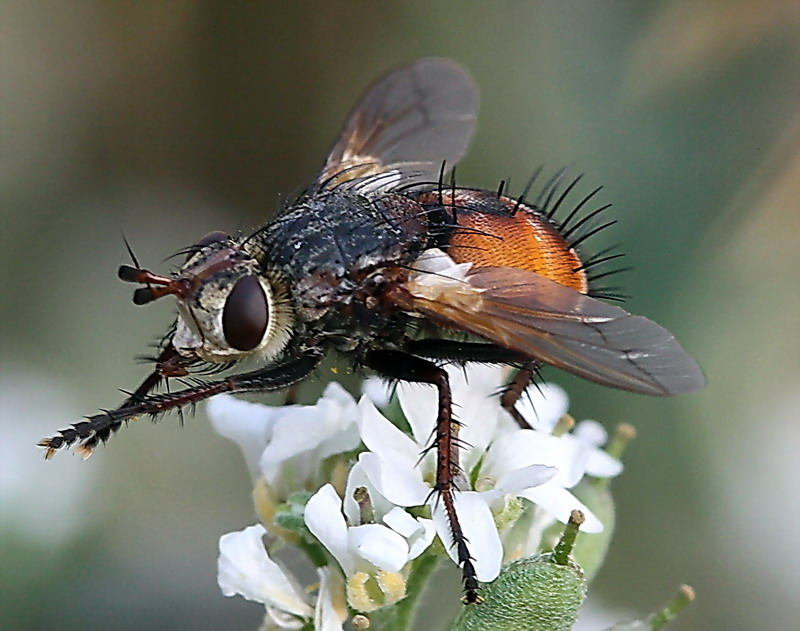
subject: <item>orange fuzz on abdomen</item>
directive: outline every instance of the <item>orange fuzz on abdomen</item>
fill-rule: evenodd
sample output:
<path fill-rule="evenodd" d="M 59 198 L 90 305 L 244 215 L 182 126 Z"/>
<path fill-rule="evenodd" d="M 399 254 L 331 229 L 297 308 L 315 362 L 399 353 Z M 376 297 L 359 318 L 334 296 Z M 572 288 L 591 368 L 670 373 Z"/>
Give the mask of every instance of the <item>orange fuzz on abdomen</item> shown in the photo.
<path fill-rule="evenodd" d="M 489 191 L 458 189 L 442 191 L 442 201 L 461 229 L 456 228 L 449 240 L 448 255 L 457 262 L 470 262 L 476 267 L 498 266 L 529 270 L 582 293 L 588 292 L 588 280 L 577 253 L 549 219 L 526 205 L 512 198 L 497 195 Z"/>

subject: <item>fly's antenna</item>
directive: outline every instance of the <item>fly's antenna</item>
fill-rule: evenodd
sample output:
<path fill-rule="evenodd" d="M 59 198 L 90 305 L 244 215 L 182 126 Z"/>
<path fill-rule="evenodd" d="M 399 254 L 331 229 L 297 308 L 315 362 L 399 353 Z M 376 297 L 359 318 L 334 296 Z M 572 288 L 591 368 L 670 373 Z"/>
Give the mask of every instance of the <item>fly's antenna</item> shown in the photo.
<path fill-rule="evenodd" d="M 190 289 L 188 279 L 173 279 L 157 275 L 147 270 L 122 264 L 118 270 L 118 278 L 124 282 L 143 284 L 148 286 L 137 289 L 134 293 L 133 302 L 137 305 L 144 305 L 167 295 L 175 295 L 185 299 L 189 294 Z"/>
<path fill-rule="evenodd" d="M 121 236 L 125 245 L 127 251 L 133 263 L 134 267 L 139 268 L 141 267 L 139 262 L 131 246 L 124 233 L 125 232 L 121 232 Z"/>

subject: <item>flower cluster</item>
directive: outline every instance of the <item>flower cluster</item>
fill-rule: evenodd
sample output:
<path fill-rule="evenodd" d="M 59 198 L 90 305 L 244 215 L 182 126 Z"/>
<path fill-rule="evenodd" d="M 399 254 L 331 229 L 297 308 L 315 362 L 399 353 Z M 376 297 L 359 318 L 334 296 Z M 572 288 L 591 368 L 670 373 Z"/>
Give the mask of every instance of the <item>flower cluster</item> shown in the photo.
<path fill-rule="evenodd" d="M 409 576 L 421 558 L 446 554 L 456 561 L 449 525 L 435 493 L 435 450 L 428 450 L 437 409 L 437 395 L 431 386 L 400 384 L 390 405 L 384 387 L 369 379 L 358 402 L 335 382 L 329 385 L 316 405 L 272 408 L 220 395 L 209 402 L 208 413 L 217 432 L 239 443 L 254 479 L 256 509 L 262 523 L 225 536 L 220 540 L 219 585 L 226 596 L 237 594 L 266 605 L 265 629 L 299 629 L 313 623 L 315 629 L 340 630 L 349 611 L 366 612 L 394 604 L 405 597 Z M 455 504 L 480 582 L 496 580 L 503 563 L 540 552 L 543 534 L 557 521 L 566 523 L 575 508 L 584 513 L 583 532 L 598 533 L 604 528 L 599 518 L 570 491 L 586 476 L 598 478 L 616 476 L 622 465 L 601 449 L 607 438 L 601 426 L 593 421 L 580 422 L 572 431 L 566 422 L 567 397 L 559 387 L 547 384 L 527 389 L 517 408 L 532 429 L 521 429 L 497 401 L 506 374 L 499 367 L 448 368 L 456 416 L 460 422 L 461 470 Z M 314 599 L 268 553 L 262 538 L 267 534 L 302 548 L 317 567 L 319 585 Z"/>

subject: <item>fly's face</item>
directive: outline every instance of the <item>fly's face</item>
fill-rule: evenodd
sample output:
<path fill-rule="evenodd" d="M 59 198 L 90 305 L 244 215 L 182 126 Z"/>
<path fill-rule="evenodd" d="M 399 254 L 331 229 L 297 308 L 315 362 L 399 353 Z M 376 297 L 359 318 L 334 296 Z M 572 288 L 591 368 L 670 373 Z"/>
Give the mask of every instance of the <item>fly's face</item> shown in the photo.
<path fill-rule="evenodd" d="M 181 270 L 172 278 L 161 278 L 142 270 L 124 266 L 120 270 L 120 278 L 133 282 L 143 282 L 149 285 L 134 292 L 134 303 L 145 304 L 165 295 L 175 295 L 177 299 L 178 317 L 171 345 L 179 355 L 189 360 L 200 360 L 212 363 L 231 363 L 256 354 L 266 360 L 274 358 L 283 350 L 291 337 L 293 328 L 293 313 L 278 273 L 263 274 L 259 263 L 245 247 L 222 233 L 212 233 L 203 239 L 193 248 Z"/>

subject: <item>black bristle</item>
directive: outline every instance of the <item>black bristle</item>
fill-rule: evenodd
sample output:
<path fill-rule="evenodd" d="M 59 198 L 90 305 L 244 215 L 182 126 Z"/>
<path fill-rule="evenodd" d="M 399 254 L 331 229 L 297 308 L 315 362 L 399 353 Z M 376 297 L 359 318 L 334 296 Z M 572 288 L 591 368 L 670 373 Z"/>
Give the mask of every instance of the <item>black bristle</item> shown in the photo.
<path fill-rule="evenodd" d="M 599 186 L 592 191 L 579 202 L 566 218 L 564 221 L 560 222 L 561 229 L 566 230 L 572 220 L 576 217 L 579 212 L 604 186 Z"/>
<path fill-rule="evenodd" d="M 579 174 L 566 188 L 556 202 L 552 207 L 545 215 L 551 220 L 565 199 L 579 182 L 583 178 L 584 174 Z"/>
<path fill-rule="evenodd" d="M 593 267 L 625 256 L 625 253 L 616 253 L 618 254 L 610 255 L 605 257 L 599 258 L 594 257 L 585 263 L 578 267 L 573 269 L 572 272 L 576 273 L 587 270 Z"/>
<path fill-rule="evenodd" d="M 566 171 L 566 167 L 562 167 L 547 181 L 533 203 L 534 207 L 538 210 L 544 210 L 547 204 L 542 202 L 543 199 L 552 199 L 554 190 L 557 189 L 559 183 Z"/>
<path fill-rule="evenodd" d="M 506 186 L 506 180 L 501 180 L 498 187 L 496 194 L 497 198 L 501 198 L 503 196 Z"/>
<path fill-rule="evenodd" d="M 601 225 L 593 229 L 582 235 L 573 241 L 569 243 L 568 247 L 572 249 L 576 248 L 579 244 L 603 230 L 617 223 L 617 220 L 612 220 Z"/>
<path fill-rule="evenodd" d="M 524 204 L 527 197 L 543 168 L 541 164 L 533 173 L 527 182 L 512 211 L 512 215 L 519 211 L 520 206 Z"/>
<path fill-rule="evenodd" d="M 630 265 L 626 267 L 617 268 L 601 273 L 595 275 L 587 276 L 587 280 L 590 282 L 595 282 L 598 280 L 614 275 L 618 273 L 625 272 L 629 271 L 633 269 Z"/>
<path fill-rule="evenodd" d="M 582 218 L 571 227 L 562 233 L 562 236 L 567 239 L 577 230 L 582 226 L 586 224 L 599 214 L 612 207 L 612 204 L 609 203 L 593 211 Z"/>

